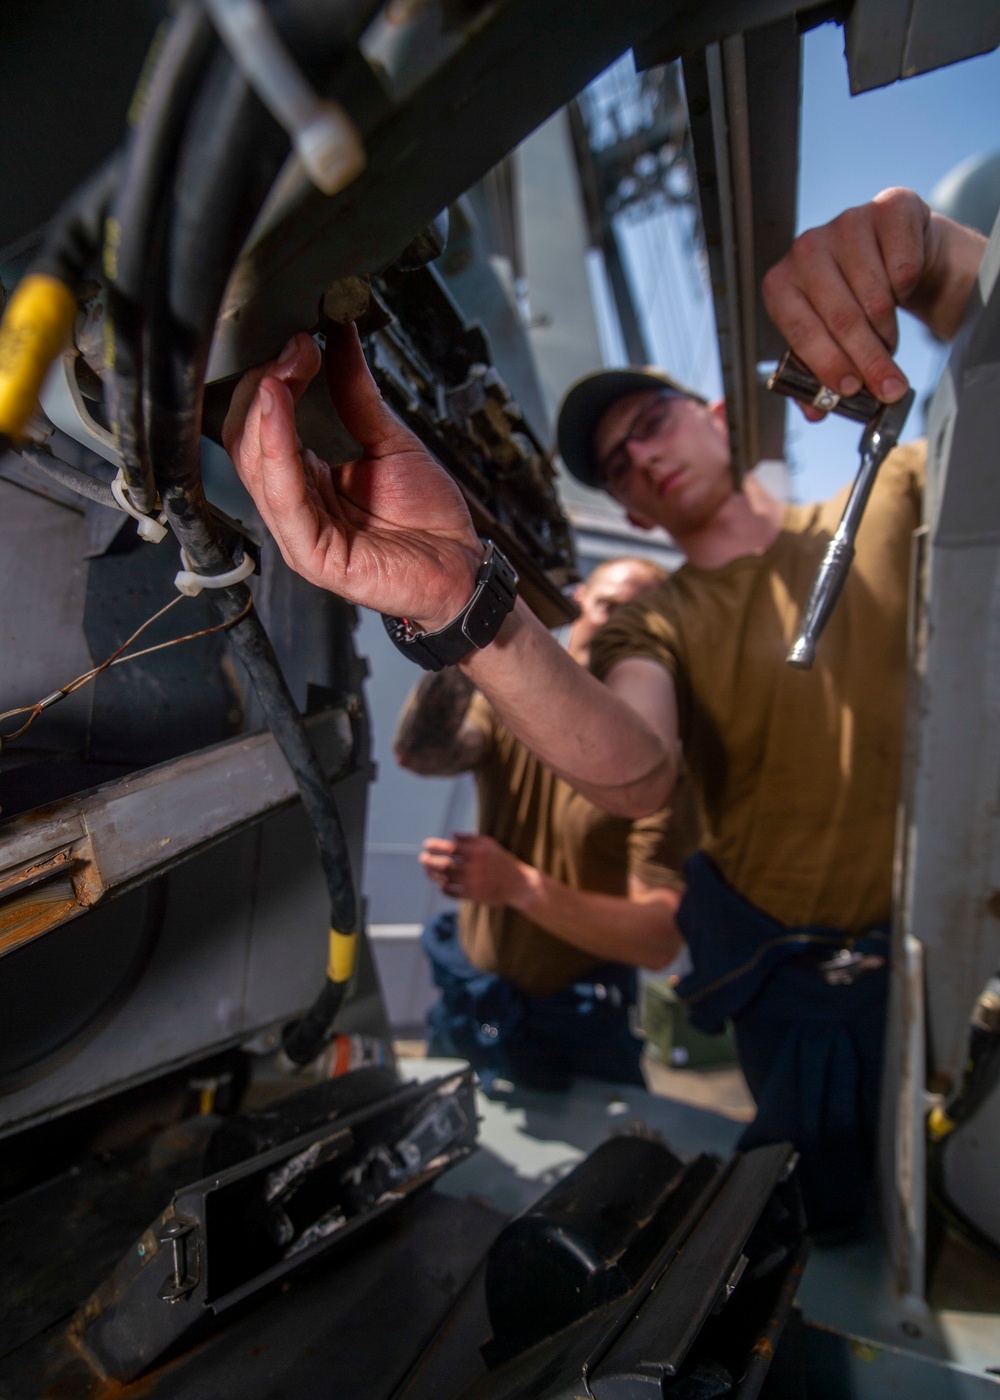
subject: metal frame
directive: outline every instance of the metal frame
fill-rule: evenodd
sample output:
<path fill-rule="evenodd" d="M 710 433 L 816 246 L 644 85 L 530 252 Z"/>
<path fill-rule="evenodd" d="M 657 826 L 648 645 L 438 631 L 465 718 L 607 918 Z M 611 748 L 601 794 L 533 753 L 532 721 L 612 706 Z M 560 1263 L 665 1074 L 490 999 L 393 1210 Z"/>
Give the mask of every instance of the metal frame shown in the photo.
<path fill-rule="evenodd" d="M 685 57 L 683 67 L 703 224 L 710 272 L 734 470 L 739 480 L 761 460 L 783 457 L 785 409 L 760 385 L 757 363 L 778 357 L 783 347 L 763 308 L 759 287 L 764 273 L 785 251 L 793 238 L 797 181 L 800 38 L 795 19 L 782 19 L 711 44 L 702 52 Z"/>
<path fill-rule="evenodd" d="M 914 719 L 903 804 L 894 1008 L 889 1039 L 926 1017 L 927 1078 L 937 1086 L 955 1082 L 961 1072 L 969 1014 L 981 988 L 1000 963 L 1000 561 L 1000 503 L 996 475 L 997 406 L 1000 402 L 1000 227 L 997 223 L 960 333 L 930 409 L 925 513 L 927 529 L 917 600 L 917 646 L 913 667 Z M 895 1132 L 888 1137 L 884 1196 L 897 1279 L 906 1291 L 922 1295 L 925 1285 L 925 1103 L 922 1078 L 900 1096 Z M 926 981 L 909 974 L 906 947 L 914 939 L 922 946 Z M 885 1092 L 887 1103 L 894 1103 L 899 1073 L 890 1055 Z"/>
<path fill-rule="evenodd" d="M 104 899 L 170 868 L 179 860 L 297 798 L 295 780 L 270 732 L 237 738 L 48 806 L 41 814 L 28 813 L 0 825 L 0 957 L 80 915 Z M 349 761 L 354 747 L 351 719 L 345 710 L 329 710 L 309 721 L 307 726 L 327 773 L 337 776 Z"/>

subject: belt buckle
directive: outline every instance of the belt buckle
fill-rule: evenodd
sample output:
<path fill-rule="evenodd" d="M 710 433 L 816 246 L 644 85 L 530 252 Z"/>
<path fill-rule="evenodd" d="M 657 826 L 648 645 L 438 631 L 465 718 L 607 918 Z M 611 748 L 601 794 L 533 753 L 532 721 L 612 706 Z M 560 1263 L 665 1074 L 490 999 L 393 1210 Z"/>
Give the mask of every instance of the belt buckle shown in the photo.
<path fill-rule="evenodd" d="M 875 954 L 865 954 L 845 946 L 839 950 L 829 959 L 819 964 L 819 969 L 826 983 L 831 986 L 846 986 L 851 985 L 868 973 L 885 965 L 885 958 Z"/>

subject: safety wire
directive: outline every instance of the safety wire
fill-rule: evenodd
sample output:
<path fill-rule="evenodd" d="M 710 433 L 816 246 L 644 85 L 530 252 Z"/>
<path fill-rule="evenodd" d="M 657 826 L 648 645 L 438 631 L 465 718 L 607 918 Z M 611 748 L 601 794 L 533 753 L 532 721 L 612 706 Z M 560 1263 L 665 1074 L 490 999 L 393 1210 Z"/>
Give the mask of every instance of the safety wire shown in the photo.
<path fill-rule="evenodd" d="M 129 655 L 122 655 L 145 631 L 186 597 L 180 592 L 172 600 L 146 620 L 103 662 L 78 676 L 64 686 L 32 705 L 14 708 L 0 714 L 0 722 L 28 712 L 29 718 L 17 729 L 5 734 L 0 734 L 0 748 L 24 734 L 44 711 L 88 684 L 104 671 L 162 650 L 229 628 L 247 614 L 252 604 L 252 598 L 248 600 L 241 614 L 209 627 L 147 647 Z"/>

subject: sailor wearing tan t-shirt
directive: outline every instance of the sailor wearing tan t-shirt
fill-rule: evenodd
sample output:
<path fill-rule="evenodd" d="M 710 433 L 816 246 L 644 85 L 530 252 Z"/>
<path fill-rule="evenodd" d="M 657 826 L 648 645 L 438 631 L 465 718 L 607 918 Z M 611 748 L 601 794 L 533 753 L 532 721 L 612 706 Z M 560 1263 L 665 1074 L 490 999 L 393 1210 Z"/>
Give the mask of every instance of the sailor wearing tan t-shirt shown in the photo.
<path fill-rule="evenodd" d="M 723 403 L 708 404 L 656 371 L 621 370 L 590 375 L 567 394 L 559 420 L 560 448 L 568 468 L 589 485 L 602 485 L 625 504 L 633 523 L 669 525 L 689 560 L 655 591 L 620 610 L 592 645 L 591 670 L 602 679 L 623 667 L 654 666 L 671 681 L 679 740 L 705 816 L 705 840 L 685 868 L 687 890 L 677 917 L 695 969 L 679 986 L 695 1025 L 716 1032 L 732 1019 L 743 1069 L 758 1104 L 758 1116 L 742 1139 L 745 1148 L 790 1137 L 801 1151 L 800 1177 L 814 1227 L 838 1227 L 859 1213 L 872 1158 L 885 1010 L 893 848 L 902 745 L 909 567 L 912 534 L 920 522 L 924 452 L 917 444 L 896 450 L 882 468 L 858 537 L 855 561 L 811 672 L 795 671 L 784 662 L 815 572 L 842 514 L 846 492 L 821 506 L 783 506 L 752 478 L 745 483 L 747 541 L 701 547 L 698 509 L 686 514 L 683 492 L 691 476 L 726 482 L 728 446 Z"/>
<path fill-rule="evenodd" d="M 420 682 L 400 719 L 395 742 L 398 760 L 426 776 L 472 769 L 479 797 L 479 834 L 427 840 L 421 863 L 444 892 L 462 900 L 458 914 L 440 914 L 424 931 L 423 942 L 442 996 L 428 1017 L 431 1052 L 468 1057 L 487 1084 L 498 1075 L 523 1084 L 564 1084 L 573 1074 L 641 1084 L 640 1041 L 631 1031 L 628 1015 L 636 1000 L 636 966 L 663 967 L 681 946 L 673 921 L 682 886 L 677 873 L 700 835 L 688 787 L 677 789 L 673 810 L 634 821 L 604 813 L 559 778 L 513 736 L 459 672 L 450 669 Z M 666 576 L 658 567 L 640 559 L 620 559 L 601 564 L 575 594 L 582 613 L 570 631 L 568 650 L 578 663 L 587 664 L 591 641 L 616 608 L 657 586 Z"/>
<path fill-rule="evenodd" d="M 744 1064 L 758 1101 L 758 1133 L 792 1132 L 816 1223 L 833 1224 L 856 1216 L 870 1145 L 877 1064 L 879 940 L 838 953 L 877 911 L 888 881 L 849 829 L 855 817 L 869 819 L 860 775 L 871 771 L 896 781 L 902 642 L 892 602 L 902 594 L 912 493 L 895 478 L 901 523 L 886 541 L 899 563 L 885 617 L 877 547 L 855 579 L 881 591 L 846 599 L 864 625 L 825 634 L 820 649 L 850 651 L 855 682 L 868 670 L 867 695 L 858 695 L 826 660 L 802 690 L 816 742 L 791 724 L 795 708 L 778 653 L 769 658 L 748 642 L 720 654 L 719 696 L 697 692 L 699 635 L 715 647 L 748 597 L 740 590 L 763 558 L 744 635 L 774 640 L 791 609 L 804 606 L 807 570 L 791 549 L 786 510 L 751 477 L 735 489 L 723 409 L 645 382 L 606 404 L 575 449 L 636 522 L 666 527 L 693 568 L 720 579 L 696 625 L 679 607 L 664 616 L 677 633 L 660 654 L 620 654 L 602 681 L 581 671 L 519 599 L 487 644 L 469 639 L 456 664 L 515 735 L 586 798 L 619 817 L 644 817 L 667 804 L 679 770 L 681 731 L 708 762 L 702 787 L 713 827 L 709 854 L 699 855 L 687 894 L 694 916 L 684 924 L 696 963 L 689 1001 L 703 1023 L 728 1014 L 742 1018 Z M 405 623 L 407 636 L 453 635 L 475 600 L 486 555 L 458 486 L 380 399 L 352 328 L 327 338 L 327 385 L 341 419 L 361 448 L 354 462 L 330 466 L 300 447 L 293 408 L 319 370 L 319 350 L 306 333 L 292 338 L 279 359 L 246 375 L 236 391 L 224 430 L 227 449 L 287 562 L 314 583 Z M 764 280 L 764 304 L 791 348 L 825 386 L 844 397 L 864 388 L 886 403 L 899 401 L 908 386 L 893 357 L 898 306 L 917 315 L 941 341 L 954 338 L 976 284 L 987 240 L 931 210 L 915 193 L 895 188 L 803 235 Z M 788 802 L 792 826 L 804 823 L 810 838 L 781 836 L 806 864 L 766 866 L 756 824 L 772 830 Z M 837 769 L 851 779 L 825 815 L 814 794 L 814 781 Z M 860 864 L 842 871 L 843 903 L 819 914 L 836 891 L 838 851 Z M 760 906 L 729 882 L 725 872 L 753 880 Z M 738 753 L 720 725 L 736 725 L 751 747 Z M 788 925 L 788 917 L 835 917 L 830 926 Z M 744 715 L 740 696 L 755 686 L 764 698 Z M 875 798 L 884 811 L 897 796 L 879 787 Z M 772 776 L 757 792 L 761 758 Z M 829 1015 L 835 993 L 847 1014 Z M 789 728 L 788 758 L 777 740 Z M 856 1040 L 858 1017 L 869 1029 Z"/>
<path fill-rule="evenodd" d="M 707 834 L 702 847 L 728 884 L 773 919 L 790 926 L 828 926 L 852 936 L 890 920 L 893 852 L 902 755 L 909 573 L 912 536 L 921 519 L 925 448 L 922 442 L 897 448 L 883 465 L 861 526 L 854 563 L 811 671 L 798 671 L 784 664 L 816 569 L 842 515 L 847 489 L 823 504 L 783 506 L 778 530 L 768 548 L 708 569 L 687 562 L 654 592 L 620 610 L 593 644 L 591 667 L 602 678 L 625 657 L 647 657 L 669 671 L 676 687 L 679 730 L 689 768 L 705 809 Z"/>

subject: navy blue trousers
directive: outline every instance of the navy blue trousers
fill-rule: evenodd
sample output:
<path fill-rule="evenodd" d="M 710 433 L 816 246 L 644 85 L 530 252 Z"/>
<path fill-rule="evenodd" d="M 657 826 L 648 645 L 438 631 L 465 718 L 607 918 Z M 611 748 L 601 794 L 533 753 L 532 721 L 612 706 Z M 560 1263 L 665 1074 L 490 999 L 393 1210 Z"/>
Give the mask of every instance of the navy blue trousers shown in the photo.
<path fill-rule="evenodd" d="M 642 1043 L 629 1029 L 630 1009 L 636 1002 L 637 977 L 634 969 L 617 964 L 602 964 L 591 969 L 582 980 L 565 989 L 547 996 L 529 996 L 505 979 L 478 971 L 468 960 L 459 940 L 455 913 L 440 914 L 425 927 L 421 940 L 441 997 L 428 1013 L 428 1053 L 467 1059 L 488 1091 L 497 1078 L 508 1079 L 523 1087 L 565 1090 L 576 1076 L 643 1086 L 640 1062 Z"/>
<path fill-rule="evenodd" d="M 864 1212 L 874 1166 L 888 981 L 888 929 L 881 925 L 853 942 L 854 949 L 886 959 L 882 966 L 842 985 L 830 985 L 819 966 L 847 942 L 845 934 L 823 926 L 791 929 L 764 915 L 728 886 L 707 856 L 699 852 L 684 865 L 687 888 L 677 920 L 690 948 L 695 970 L 678 985 L 692 1023 L 706 1032 L 720 1031 L 728 1018 L 733 1024 L 741 1066 L 757 1105 L 757 1115 L 739 1140 L 741 1149 L 790 1140 L 800 1153 L 798 1175 L 810 1228 L 814 1231 L 838 1231 L 855 1224 Z"/>

